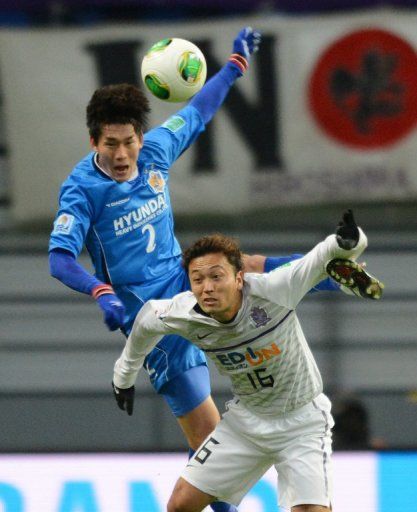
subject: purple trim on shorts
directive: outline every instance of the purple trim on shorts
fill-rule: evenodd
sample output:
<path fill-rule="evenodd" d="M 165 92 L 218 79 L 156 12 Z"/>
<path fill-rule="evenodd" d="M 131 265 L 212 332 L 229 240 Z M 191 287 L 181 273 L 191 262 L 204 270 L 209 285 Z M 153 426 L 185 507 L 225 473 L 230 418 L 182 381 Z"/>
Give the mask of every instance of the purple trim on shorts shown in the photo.
<path fill-rule="evenodd" d="M 321 448 L 323 452 L 323 469 L 325 484 L 325 492 L 327 496 L 328 498 L 329 496 L 329 491 L 328 478 L 327 469 L 328 459 L 327 454 L 325 450 L 325 438 L 330 428 L 328 421 L 327 416 L 324 410 L 322 410 L 316 403 L 314 399 L 312 402 L 314 407 L 320 411 L 324 419 L 325 423 L 325 431 L 324 435 L 322 439 L 322 444 Z"/>

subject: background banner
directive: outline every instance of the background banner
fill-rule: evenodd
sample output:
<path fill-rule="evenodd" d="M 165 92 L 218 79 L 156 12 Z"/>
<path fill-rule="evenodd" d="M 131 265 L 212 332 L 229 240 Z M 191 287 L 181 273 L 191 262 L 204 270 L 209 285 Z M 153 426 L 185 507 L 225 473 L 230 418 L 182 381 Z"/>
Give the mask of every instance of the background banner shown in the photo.
<path fill-rule="evenodd" d="M 163 512 L 173 487 L 186 461 L 186 454 L 39 454 L 35 455 L 0 455 L 0 510 L 10 512 Z M 338 453 L 334 455 L 334 508 L 340 512 L 352 512 L 352 502 L 358 512 L 387 512 L 412 511 L 411 500 L 416 498 L 416 479 L 411 476 L 417 473 L 417 456 L 412 454 L 389 456 L 364 453 Z M 242 512 L 284 512 L 277 506 L 277 478 L 275 470 L 271 468 L 245 497 L 238 509 Z M 406 493 L 401 490 L 401 477 L 403 487 L 408 483 Z M 389 498 L 385 489 L 389 488 Z"/>
<path fill-rule="evenodd" d="M 48 454 L 26 455 L 0 455 L 0 511 L 8 512 L 163 512 L 173 487 L 186 461 L 185 454 Z M 359 512 L 410 512 L 414 510 L 417 497 L 417 453 L 406 453 L 338 452 L 333 455 L 334 475 L 334 493 L 333 508 L 339 512 L 352 512 L 352 507 Z M 285 512 L 277 506 L 277 477 L 272 467 L 244 498 L 239 508 L 240 512 Z"/>
<path fill-rule="evenodd" d="M 250 24 L 263 32 L 263 43 L 246 76 L 234 86 L 227 101 L 195 145 L 181 157 L 172 169 L 171 190 L 174 208 L 177 213 L 237 213 L 282 205 L 329 204 L 352 201 L 410 200 L 417 197 L 417 55 L 416 14 L 379 11 L 356 14 L 298 17 L 273 15 L 220 21 L 152 25 L 140 24 L 82 29 L 0 30 L 0 69 L 7 142 L 12 181 L 12 209 L 16 220 L 29 222 L 52 219 L 56 208 L 59 185 L 81 157 L 90 150 L 85 125 L 85 106 L 95 88 L 108 83 L 129 82 L 140 84 L 140 61 L 146 50 L 159 39 L 170 36 L 190 39 L 202 49 L 207 58 L 209 77 L 227 60 L 235 35 L 242 26 Z M 151 126 L 163 121 L 183 105 L 170 105 L 151 97 Z"/>

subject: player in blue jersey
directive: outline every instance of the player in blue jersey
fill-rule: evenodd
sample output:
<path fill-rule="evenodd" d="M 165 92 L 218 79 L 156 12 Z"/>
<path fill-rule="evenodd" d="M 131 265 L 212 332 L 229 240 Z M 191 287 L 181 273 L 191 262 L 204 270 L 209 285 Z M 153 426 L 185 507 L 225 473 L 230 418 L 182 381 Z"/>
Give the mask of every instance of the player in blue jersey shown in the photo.
<path fill-rule="evenodd" d="M 136 315 L 144 303 L 150 299 L 168 298 L 189 288 L 188 278 L 181 264 L 181 249 L 175 237 L 173 219 L 168 187 L 170 167 L 204 129 L 224 100 L 231 86 L 246 71 L 251 54 L 257 50 L 260 38 L 258 33 L 248 27 L 239 32 L 233 44 L 233 52 L 227 63 L 187 105 L 161 125 L 145 133 L 150 108 L 146 97 L 136 86 L 125 84 L 106 86 L 95 91 L 87 107 L 87 124 L 93 151 L 78 163 L 61 187 L 58 210 L 50 240 L 49 253 L 51 274 L 71 288 L 92 296 L 103 311 L 105 322 L 111 331 L 119 328 L 127 335 L 130 331 Z M 155 389 L 164 397 L 179 422 L 191 449 L 196 449 L 221 418 L 211 397 L 208 371 L 204 354 L 187 340 L 174 336 L 166 336 L 147 357 L 145 366 Z M 265 271 L 287 262 L 289 258 L 267 259 L 261 256 L 246 256 L 246 268 L 252 271 Z M 92 276 L 76 261 L 84 245 L 88 249 L 96 273 Z M 226 504 L 215 503 L 212 510 L 228 512 L 236 509 Z"/>

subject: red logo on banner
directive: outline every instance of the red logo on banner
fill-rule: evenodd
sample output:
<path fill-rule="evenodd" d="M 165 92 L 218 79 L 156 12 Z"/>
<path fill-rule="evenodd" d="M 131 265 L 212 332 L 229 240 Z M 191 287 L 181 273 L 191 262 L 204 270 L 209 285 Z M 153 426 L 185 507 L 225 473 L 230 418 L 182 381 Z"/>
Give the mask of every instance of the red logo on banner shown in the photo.
<path fill-rule="evenodd" d="M 382 148 L 398 142 L 411 131 L 417 120 L 417 56 L 413 48 L 401 38 L 386 31 L 376 29 L 356 31 L 338 40 L 321 55 L 313 71 L 309 85 L 309 104 L 315 120 L 328 135 L 342 143 L 364 149 Z"/>

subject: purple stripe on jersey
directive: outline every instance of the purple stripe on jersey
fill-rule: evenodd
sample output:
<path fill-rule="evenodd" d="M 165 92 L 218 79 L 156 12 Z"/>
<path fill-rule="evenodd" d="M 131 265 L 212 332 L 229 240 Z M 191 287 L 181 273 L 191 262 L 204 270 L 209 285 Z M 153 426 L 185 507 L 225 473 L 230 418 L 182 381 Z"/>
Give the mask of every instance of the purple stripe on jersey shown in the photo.
<path fill-rule="evenodd" d="M 205 349 L 200 347 L 203 351 L 207 353 L 212 352 L 221 352 L 226 351 L 240 347 L 244 345 L 252 342 L 273 331 L 274 330 L 284 322 L 291 313 L 293 313 L 293 310 L 290 310 L 277 324 L 268 329 L 262 333 L 248 340 L 246 340 L 235 345 L 222 348 L 210 349 Z"/>

